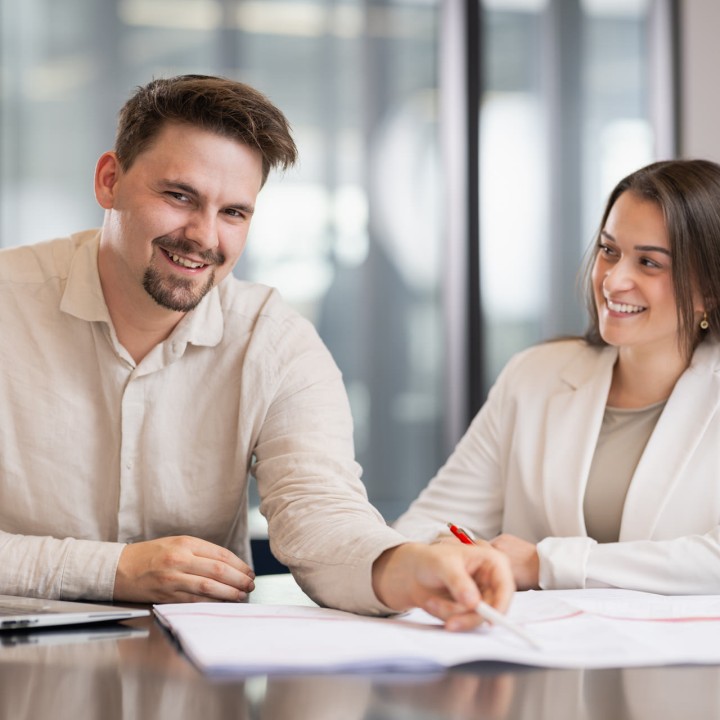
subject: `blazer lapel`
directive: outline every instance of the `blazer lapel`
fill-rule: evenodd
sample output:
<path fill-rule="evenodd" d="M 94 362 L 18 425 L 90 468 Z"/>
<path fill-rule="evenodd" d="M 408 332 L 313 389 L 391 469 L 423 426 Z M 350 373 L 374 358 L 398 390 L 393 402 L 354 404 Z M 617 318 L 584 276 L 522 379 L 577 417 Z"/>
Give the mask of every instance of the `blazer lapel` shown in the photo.
<path fill-rule="evenodd" d="M 621 524 L 620 541 L 652 538 L 656 524 L 668 498 L 682 475 L 684 467 L 695 451 L 711 419 L 718 410 L 720 403 L 720 378 L 717 360 L 717 345 L 706 341 L 696 348 L 691 365 L 678 380 L 641 457 L 627 493 Z"/>
<path fill-rule="evenodd" d="M 616 348 L 608 347 L 599 352 L 595 349 L 582 355 L 562 371 L 561 381 L 565 388 L 550 398 L 546 420 L 546 435 L 543 468 L 543 496 L 551 536 L 586 536 L 583 509 L 583 499 L 590 467 L 597 442 L 612 377 L 612 370 L 617 354 Z"/>

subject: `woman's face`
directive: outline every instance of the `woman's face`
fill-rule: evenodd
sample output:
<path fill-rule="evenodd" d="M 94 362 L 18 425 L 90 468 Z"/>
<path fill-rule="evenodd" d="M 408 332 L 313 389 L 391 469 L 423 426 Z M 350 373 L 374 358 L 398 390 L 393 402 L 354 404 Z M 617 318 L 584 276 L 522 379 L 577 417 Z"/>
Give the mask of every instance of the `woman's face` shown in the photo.
<path fill-rule="evenodd" d="M 676 356 L 680 350 L 678 339 L 678 315 L 672 276 L 672 261 L 669 240 L 662 211 L 657 204 L 626 190 L 614 203 L 601 234 L 592 273 L 592 280 L 601 336 L 610 345 L 655 353 L 668 352 Z"/>

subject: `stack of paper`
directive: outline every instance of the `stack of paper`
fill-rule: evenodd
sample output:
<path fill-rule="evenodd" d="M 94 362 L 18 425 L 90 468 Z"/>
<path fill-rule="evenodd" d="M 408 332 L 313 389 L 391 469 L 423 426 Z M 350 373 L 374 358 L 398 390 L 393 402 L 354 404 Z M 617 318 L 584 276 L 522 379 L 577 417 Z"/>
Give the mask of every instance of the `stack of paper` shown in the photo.
<path fill-rule="evenodd" d="M 720 663 L 720 596 L 692 596 L 668 597 L 623 590 L 578 590 L 517 593 L 508 616 L 541 646 L 538 650 L 503 628 L 486 626 L 469 633 L 450 633 L 436 620 L 419 609 L 394 618 L 370 618 L 316 607 L 216 603 L 157 605 L 154 611 L 161 622 L 172 631 L 190 658 L 204 671 L 214 674 L 236 674 L 343 671 L 432 670 L 474 661 L 490 660 L 559 668 L 591 668 L 694 663 Z"/>

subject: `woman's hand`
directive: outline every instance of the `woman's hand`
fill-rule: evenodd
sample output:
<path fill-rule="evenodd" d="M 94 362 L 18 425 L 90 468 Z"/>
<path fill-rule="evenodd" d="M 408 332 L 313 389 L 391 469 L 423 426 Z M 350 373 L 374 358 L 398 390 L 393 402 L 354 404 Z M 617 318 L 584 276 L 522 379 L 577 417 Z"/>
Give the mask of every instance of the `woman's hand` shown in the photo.
<path fill-rule="evenodd" d="M 509 559 L 516 585 L 519 590 L 539 589 L 539 558 L 535 544 L 509 534 L 502 534 L 490 541 L 490 545 L 504 554 Z"/>

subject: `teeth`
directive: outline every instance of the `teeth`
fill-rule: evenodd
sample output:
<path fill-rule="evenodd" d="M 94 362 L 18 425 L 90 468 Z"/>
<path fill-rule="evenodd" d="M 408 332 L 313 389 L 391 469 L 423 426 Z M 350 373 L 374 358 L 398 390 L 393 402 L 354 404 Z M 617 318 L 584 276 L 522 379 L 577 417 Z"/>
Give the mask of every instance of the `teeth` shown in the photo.
<path fill-rule="evenodd" d="M 638 313 L 644 310 L 645 308 L 641 306 L 637 306 L 633 305 L 615 303 L 608 299 L 606 299 L 607 305 L 610 310 L 615 312 L 628 313 Z"/>
<path fill-rule="evenodd" d="M 196 269 L 204 266 L 204 263 L 193 262 L 189 260 L 173 254 L 169 254 L 172 261 L 184 267 L 191 269 Z"/>

